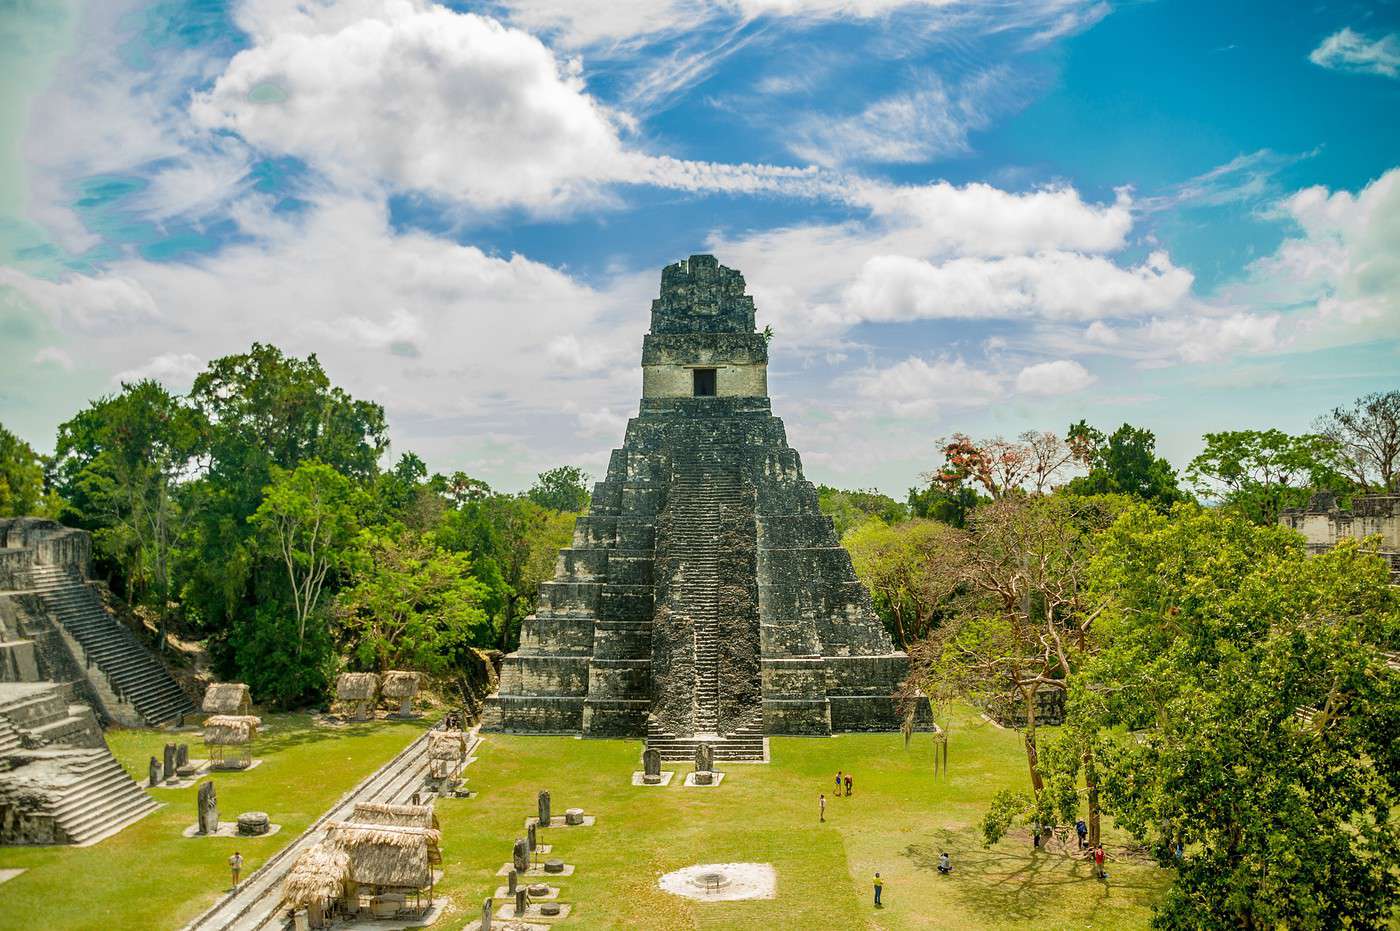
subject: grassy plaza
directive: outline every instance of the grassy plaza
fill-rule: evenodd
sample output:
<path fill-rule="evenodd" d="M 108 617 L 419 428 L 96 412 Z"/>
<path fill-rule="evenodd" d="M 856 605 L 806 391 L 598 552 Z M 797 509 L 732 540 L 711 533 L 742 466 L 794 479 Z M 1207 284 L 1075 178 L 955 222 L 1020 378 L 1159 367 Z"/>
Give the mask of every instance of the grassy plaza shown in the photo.
<path fill-rule="evenodd" d="M 505 863 L 541 788 L 551 790 L 555 812 L 576 806 L 597 817 L 595 826 L 542 831 L 542 841 L 577 871 L 557 882 L 574 911 L 560 926 L 577 928 L 734 929 L 868 927 L 874 929 L 1143 927 L 1169 876 L 1155 866 L 1131 859 L 1113 862 L 1107 884 L 1091 879 L 1089 863 L 1053 851 L 1034 853 L 1023 831 L 985 851 L 975 824 L 993 791 L 1025 781 L 1019 736 L 964 711 L 950 728 L 950 777 L 933 776 L 931 739 L 918 734 L 907 749 L 899 734 L 843 735 L 827 739 L 773 738 L 770 764 L 731 765 L 717 789 L 682 788 L 685 766 L 666 788 L 633 787 L 629 775 L 640 766 L 638 741 L 487 735 L 466 772 L 474 798 L 439 800 L 445 874 L 437 892 L 453 902 L 437 927 L 457 929 L 479 913 L 481 900 L 502 881 L 495 873 Z M 306 716 L 271 716 L 272 732 L 256 747 L 263 764 L 245 773 L 217 775 L 222 818 L 253 809 L 267 811 L 283 831 L 265 840 L 185 839 L 179 833 L 194 820 L 194 789 L 154 790 L 168 805 L 117 836 L 88 848 L 6 849 L 0 868 L 25 867 L 28 871 L 0 888 L 0 894 L 42 903 L 47 928 L 89 928 L 98 914 L 107 927 L 177 927 L 206 907 L 227 884 L 225 858 L 237 846 L 249 871 L 294 837 L 348 788 L 398 751 L 423 725 L 378 723 L 339 728 L 314 727 Z M 713 862 L 771 862 L 779 877 L 776 899 L 707 904 L 675 897 L 656 888 L 659 875 L 688 865 Z M 162 741 L 161 734 L 114 731 L 112 748 L 135 776 Z M 833 799 L 830 792 L 836 769 L 855 771 L 854 796 Z M 871 878 L 877 869 L 885 880 L 884 909 L 871 905 Z M 942 849 L 953 855 L 954 873 L 944 878 L 933 868 Z M 29 919 L 14 909 L 0 914 L 0 927 L 24 927 Z M 827 823 L 818 823 L 817 795 L 828 793 Z M 1110 855 L 1121 854 L 1120 835 L 1109 831 Z"/>

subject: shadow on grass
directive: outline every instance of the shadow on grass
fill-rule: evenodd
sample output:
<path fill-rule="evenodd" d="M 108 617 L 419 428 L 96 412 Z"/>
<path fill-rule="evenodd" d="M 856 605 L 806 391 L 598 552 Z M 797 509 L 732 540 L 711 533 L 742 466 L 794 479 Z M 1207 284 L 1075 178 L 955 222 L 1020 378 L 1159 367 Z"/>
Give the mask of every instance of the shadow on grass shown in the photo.
<path fill-rule="evenodd" d="M 1093 884 L 1099 888 L 1098 902 L 1110 899 L 1115 891 L 1149 891 L 1156 887 L 1141 876 L 1100 882 L 1094 876 L 1091 862 L 1071 856 L 1047 852 L 1032 853 L 994 848 L 967 847 L 967 835 L 948 830 L 937 830 L 934 844 L 910 844 L 902 853 L 918 871 L 936 871 L 940 852 L 949 851 L 955 871 L 943 879 L 950 884 L 949 894 L 957 896 L 971 909 L 998 922 L 1009 917 L 1024 921 L 1031 921 L 1044 916 L 1046 903 L 1059 897 L 1046 894 L 1058 887 Z"/>
<path fill-rule="evenodd" d="M 273 719 L 270 733 L 260 733 L 254 744 L 255 755 L 273 755 L 296 747 L 314 743 L 326 743 L 347 738 L 368 737 L 388 726 L 408 724 L 416 729 L 427 730 L 432 722 L 425 719 L 403 722 L 392 722 L 388 725 L 382 721 L 357 722 L 331 726 L 316 725 L 309 718 L 293 718 L 289 719 Z"/>

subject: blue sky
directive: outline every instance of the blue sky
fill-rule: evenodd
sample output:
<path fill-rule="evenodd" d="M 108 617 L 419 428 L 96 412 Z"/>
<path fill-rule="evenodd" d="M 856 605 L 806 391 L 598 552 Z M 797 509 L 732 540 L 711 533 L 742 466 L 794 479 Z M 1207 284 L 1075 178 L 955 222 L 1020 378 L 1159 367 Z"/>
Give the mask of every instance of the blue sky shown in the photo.
<path fill-rule="evenodd" d="M 1299 432 L 1328 407 L 1400 384 L 1400 12 L 1396 3 L 1296 5 L 1068 0 L 709 0 L 534 0 L 439 4 L 421 0 L 37 1 L 0 7 L 0 358 L 0 421 L 47 451 L 58 423 L 123 380 L 152 375 L 181 390 L 209 359 L 261 340 L 320 357 L 337 383 L 387 406 L 396 450 L 416 449 L 437 470 L 463 469 L 508 490 L 562 461 L 599 473 L 637 403 L 640 341 L 663 264 L 702 250 L 745 272 L 763 323 L 776 329 L 769 387 L 812 479 L 903 494 L 935 461 L 936 438 L 956 430 L 979 436 L 1127 421 L 1155 429 L 1169 458 L 1184 466 L 1209 430 L 1273 426 Z"/>

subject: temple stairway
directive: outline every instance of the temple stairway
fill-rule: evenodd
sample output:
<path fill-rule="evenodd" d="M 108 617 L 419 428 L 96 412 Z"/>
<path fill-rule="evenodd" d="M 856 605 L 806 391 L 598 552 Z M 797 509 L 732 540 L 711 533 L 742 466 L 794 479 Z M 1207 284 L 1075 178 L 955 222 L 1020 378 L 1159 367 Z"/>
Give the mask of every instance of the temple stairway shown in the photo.
<path fill-rule="evenodd" d="M 95 664 L 119 698 L 131 704 L 149 725 L 155 726 L 179 721 L 182 716 L 195 710 L 193 704 L 166 669 L 132 633 L 106 610 L 96 592 L 69 567 L 42 565 L 31 568 L 32 588 L 41 595 L 46 606 L 62 626 L 81 646 L 89 661 Z"/>
<path fill-rule="evenodd" d="M 669 547 L 680 559 L 672 586 L 671 599 L 690 621 L 693 640 L 694 674 L 693 697 L 693 735 L 666 734 L 653 719 L 649 721 L 646 746 L 660 750 L 663 761 L 692 760 L 697 746 L 703 742 L 713 745 L 717 761 L 765 761 L 768 747 L 761 726 L 761 711 L 743 724 L 721 735 L 719 717 L 720 560 L 721 510 L 724 505 L 740 502 L 745 491 L 735 470 L 725 468 L 718 462 L 697 458 L 677 461 L 669 495 Z"/>
<path fill-rule="evenodd" d="M 106 748 L 87 751 L 88 758 L 77 769 L 76 778 L 64 788 L 54 809 L 56 822 L 73 844 L 84 845 L 94 843 L 117 832 L 159 807 L 158 803 L 130 778 L 124 769 Z"/>
<path fill-rule="evenodd" d="M 0 756 L 22 748 L 22 738 L 20 733 L 6 717 L 0 715 Z"/>

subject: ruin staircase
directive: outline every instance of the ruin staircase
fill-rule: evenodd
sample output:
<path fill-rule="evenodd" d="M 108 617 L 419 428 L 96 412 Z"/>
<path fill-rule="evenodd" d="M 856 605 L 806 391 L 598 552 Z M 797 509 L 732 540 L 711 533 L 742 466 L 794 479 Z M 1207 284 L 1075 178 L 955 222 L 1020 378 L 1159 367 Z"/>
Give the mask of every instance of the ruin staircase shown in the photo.
<path fill-rule="evenodd" d="M 119 698 L 131 704 L 151 727 L 177 722 L 186 714 L 195 711 L 193 704 L 168 671 L 136 636 L 107 611 L 96 591 L 67 566 L 35 566 L 30 570 L 33 590 L 40 594 L 48 610 L 83 649 L 89 662 L 95 664 Z"/>
<path fill-rule="evenodd" d="M 74 845 L 90 845 L 114 834 L 158 808 L 159 804 L 138 785 L 109 751 L 104 748 L 88 751 L 89 758 L 78 772 L 78 778 L 64 788 L 54 808 L 55 822 Z"/>
<path fill-rule="evenodd" d="M 4 716 L 0 716 L 0 756 L 23 748 L 23 737 L 20 731 Z"/>
<path fill-rule="evenodd" d="M 669 734 L 659 728 L 654 719 L 649 719 L 646 746 L 660 751 L 663 761 L 675 762 L 693 759 L 696 748 L 702 743 L 713 745 L 717 761 L 766 761 L 767 743 L 758 720 L 724 734 L 718 733 L 720 638 L 719 614 L 721 519 L 723 505 L 741 500 L 744 490 L 738 476 L 731 471 L 697 460 L 678 462 L 670 494 L 670 549 L 681 561 L 672 589 L 673 599 L 691 622 L 694 661 L 693 734 L 689 736 Z"/>

